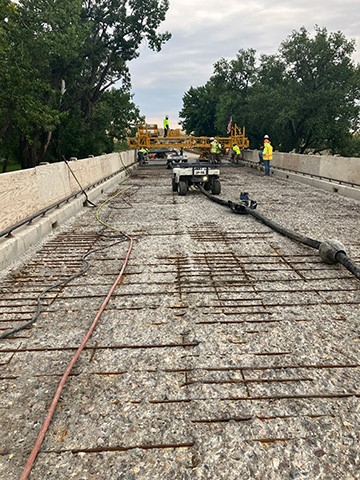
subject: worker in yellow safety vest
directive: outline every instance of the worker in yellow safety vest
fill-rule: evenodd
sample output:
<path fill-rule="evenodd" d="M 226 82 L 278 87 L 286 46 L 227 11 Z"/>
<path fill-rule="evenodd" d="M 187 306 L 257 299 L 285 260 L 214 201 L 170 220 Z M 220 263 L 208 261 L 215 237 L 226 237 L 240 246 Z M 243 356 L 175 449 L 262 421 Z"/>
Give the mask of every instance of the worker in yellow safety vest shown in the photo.
<path fill-rule="evenodd" d="M 269 139 L 268 135 L 265 135 L 264 139 L 263 158 L 264 167 L 265 171 L 265 175 L 268 176 L 270 175 L 270 161 L 272 160 L 273 156 L 273 148 Z"/>
<path fill-rule="evenodd" d="M 237 163 L 240 159 L 241 155 L 241 151 L 239 146 L 235 143 L 234 142 L 232 149 L 234 153 L 234 162 L 236 162 Z"/>
<path fill-rule="evenodd" d="M 141 147 L 138 151 L 138 160 L 140 164 L 145 164 L 147 153 L 147 149 L 146 149 L 143 147 Z"/>
<path fill-rule="evenodd" d="M 211 160 L 213 164 L 221 163 L 220 157 L 221 151 L 221 144 L 213 137 L 210 138 L 211 152 Z"/>
<path fill-rule="evenodd" d="M 169 130 L 169 119 L 168 115 L 166 115 L 163 121 L 164 133 L 164 137 L 168 136 Z"/>

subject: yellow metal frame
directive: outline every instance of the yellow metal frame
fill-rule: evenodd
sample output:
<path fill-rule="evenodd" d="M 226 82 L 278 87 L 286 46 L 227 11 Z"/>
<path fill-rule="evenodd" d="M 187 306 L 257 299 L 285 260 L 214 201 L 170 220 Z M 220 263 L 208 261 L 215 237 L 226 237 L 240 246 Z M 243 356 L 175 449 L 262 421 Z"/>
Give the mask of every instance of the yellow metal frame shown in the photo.
<path fill-rule="evenodd" d="M 211 148 L 210 141 L 210 137 L 180 136 L 178 130 L 170 131 L 167 137 L 160 136 L 158 128 L 156 124 L 152 124 L 148 125 L 139 125 L 136 136 L 132 138 L 128 138 L 128 147 L 135 149 L 144 148 L 149 149 L 156 149 L 160 148 L 169 149 L 173 148 L 176 149 L 199 149 L 203 151 L 209 151 Z M 240 128 L 236 125 L 234 125 L 231 130 L 231 134 L 227 137 L 215 137 L 218 141 L 224 145 L 224 148 L 231 148 L 235 142 L 240 148 L 249 148 L 249 141 L 245 134 L 245 127 Z"/>

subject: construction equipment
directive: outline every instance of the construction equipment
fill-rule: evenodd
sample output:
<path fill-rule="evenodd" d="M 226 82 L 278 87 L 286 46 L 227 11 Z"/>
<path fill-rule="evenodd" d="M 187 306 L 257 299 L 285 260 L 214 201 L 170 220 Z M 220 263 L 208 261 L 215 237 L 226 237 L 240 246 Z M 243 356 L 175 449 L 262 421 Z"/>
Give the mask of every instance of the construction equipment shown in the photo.
<path fill-rule="evenodd" d="M 142 147 L 150 150 L 159 148 L 168 149 L 186 149 L 195 150 L 201 154 L 206 154 L 211 151 L 210 138 L 205 136 L 197 137 L 190 135 L 181 135 L 179 130 L 170 130 L 169 135 L 165 137 L 159 134 L 159 130 L 156 124 L 139 125 L 136 136 L 132 138 L 128 138 L 128 148 L 138 149 Z M 249 141 L 245 134 L 245 127 L 241 128 L 234 124 L 228 137 L 215 137 L 222 146 L 224 150 L 231 149 L 235 142 L 241 148 L 249 148 Z"/>
<path fill-rule="evenodd" d="M 221 192 L 221 186 L 219 178 L 220 170 L 212 165 L 198 162 L 194 164 L 180 163 L 173 168 L 172 187 L 173 192 L 177 191 L 180 196 L 185 196 L 191 186 L 201 186 L 207 191 L 211 191 L 213 195 L 219 195 Z"/>
<path fill-rule="evenodd" d="M 167 161 L 166 167 L 169 169 L 173 168 L 179 165 L 179 164 L 188 163 L 188 158 L 186 154 L 180 154 L 182 153 L 175 151 L 177 152 L 174 152 L 168 153 L 166 157 Z"/>

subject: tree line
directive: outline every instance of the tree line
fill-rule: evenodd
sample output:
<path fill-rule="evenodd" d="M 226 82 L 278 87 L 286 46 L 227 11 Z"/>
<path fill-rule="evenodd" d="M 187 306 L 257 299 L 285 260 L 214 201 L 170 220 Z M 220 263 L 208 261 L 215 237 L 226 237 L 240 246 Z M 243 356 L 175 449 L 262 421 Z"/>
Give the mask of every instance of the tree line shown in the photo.
<path fill-rule="evenodd" d="M 44 161 L 56 161 L 73 156 L 84 157 L 114 151 L 114 138 L 125 138 L 129 133 L 143 118 L 132 100 L 130 77 L 127 63 L 139 55 L 139 46 L 144 39 L 152 50 L 158 51 L 171 36 L 169 32 L 158 33 L 158 28 L 164 19 L 169 6 L 168 0 L 20 0 L 16 2 L 8 0 L 0 0 L 0 158 L 20 160 L 22 169 L 32 167 Z"/>
<path fill-rule="evenodd" d="M 32 167 L 44 161 L 58 161 L 72 156 L 83 157 L 114 151 L 114 139 L 126 139 L 144 119 L 133 101 L 128 63 L 139 55 L 139 46 L 144 39 L 152 50 L 158 51 L 171 36 L 170 32 L 158 33 L 169 6 L 169 0 L 0 0 L 0 159 L 20 161 L 22 169 Z M 356 133 L 359 127 L 360 69 L 351 59 L 355 49 L 355 40 L 347 40 L 341 32 L 330 33 L 324 28 L 316 27 L 313 36 L 304 28 L 293 32 L 281 45 L 276 55 L 257 55 L 254 49 L 240 50 L 232 60 L 221 59 L 215 63 L 213 74 L 204 86 L 189 89 L 183 96 L 183 107 L 180 113 L 184 130 L 197 135 L 225 135 L 230 116 L 240 126 L 244 125 L 252 148 L 260 147 L 264 133 L 270 134 L 276 148 L 282 151 L 319 152 L 325 149 L 335 154 L 360 156 L 360 138 Z"/>
<path fill-rule="evenodd" d="M 359 116 L 360 96 L 360 67 L 351 59 L 355 49 L 355 40 L 349 40 L 340 32 L 328 33 L 327 29 L 316 26 L 313 35 L 303 27 L 298 31 L 293 31 L 282 43 L 277 53 L 273 55 L 260 55 L 258 60 L 255 49 L 239 50 L 233 60 L 221 59 L 215 63 L 212 75 L 205 85 L 196 88 L 192 87 L 183 95 L 183 107 L 180 113 L 181 123 L 187 133 L 193 132 L 196 136 L 209 135 L 225 136 L 230 116 L 239 127 L 245 125 L 251 148 L 260 148 L 265 133 L 269 135 L 277 149 L 285 152 L 294 151 L 299 153 L 328 151 L 333 154 L 348 156 L 360 156 Z"/>

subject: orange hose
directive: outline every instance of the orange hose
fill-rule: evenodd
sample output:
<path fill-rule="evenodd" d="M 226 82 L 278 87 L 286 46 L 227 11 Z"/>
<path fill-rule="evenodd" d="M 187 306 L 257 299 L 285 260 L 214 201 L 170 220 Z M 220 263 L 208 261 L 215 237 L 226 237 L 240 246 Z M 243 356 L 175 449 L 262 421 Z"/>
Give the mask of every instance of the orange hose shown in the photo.
<path fill-rule="evenodd" d="M 133 239 L 129 236 L 130 243 L 123 266 L 114 283 L 109 291 L 96 316 L 91 326 L 68 366 L 61 379 L 47 414 L 30 455 L 28 459 L 22 474 L 19 480 L 26 480 L 32 469 L 53 416 L 63 388 L 72 369 L 93 332 L 104 310 L 112 295 L 124 272 L 128 262 L 133 245 Z"/>

